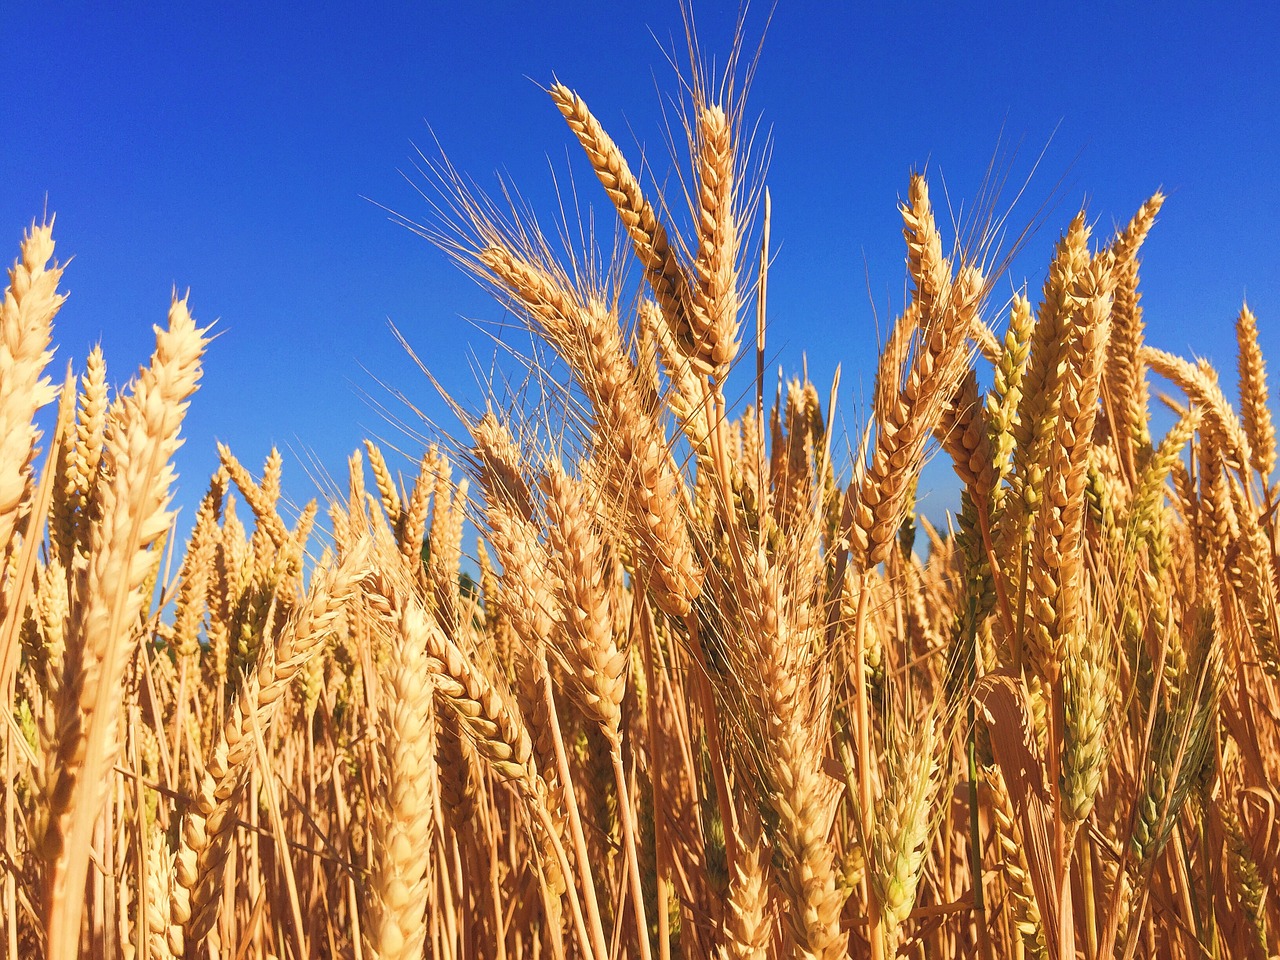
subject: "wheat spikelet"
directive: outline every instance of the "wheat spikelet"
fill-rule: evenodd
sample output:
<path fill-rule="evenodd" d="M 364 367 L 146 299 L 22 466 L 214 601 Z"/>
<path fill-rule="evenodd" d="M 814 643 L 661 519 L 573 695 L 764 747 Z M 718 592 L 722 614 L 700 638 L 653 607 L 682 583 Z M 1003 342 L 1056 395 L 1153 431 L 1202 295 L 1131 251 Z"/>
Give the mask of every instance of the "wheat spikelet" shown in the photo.
<path fill-rule="evenodd" d="M 941 237 L 933 212 L 926 181 L 919 175 L 913 175 L 910 182 L 908 201 L 899 205 L 899 210 L 904 222 L 904 236 L 908 251 L 908 271 L 913 283 L 914 301 L 920 311 L 919 324 L 927 328 L 935 318 L 936 311 L 948 302 L 951 282 L 951 266 L 943 255 Z"/>
<path fill-rule="evenodd" d="M 380 448 L 370 440 L 365 439 L 364 445 L 383 507 L 393 530 L 398 530 L 402 523 L 402 503 L 396 485 Z"/>
<path fill-rule="evenodd" d="M 943 447 L 952 458 L 955 469 L 977 502 L 988 504 L 994 499 L 998 479 L 997 456 L 991 441 L 991 431 L 979 398 L 976 372 L 969 370 L 962 380 L 956 396 L 944 411 L 940 422 L 935 431 Z"/>
<path fill-rule="evenodd" d="M 174 626 L 174 644 L 180 656 L 190 664 L 199 654 L 199 630 L 204 617 L 210 579 L 213 575 L 219 536 L 217 523 L 225 493 L 225 479 L 220 471 L 211 481 L 210 486 L 197 511 L 195 526 L 190 539 L 179 575 L 179 590 L 175 601 Z"/>
<path fill-rule="evenodd" d="M 466 501 L 468 481 L 464 478 L 455 485 L 448 460 L 441 457 L 434 476 L 429 551 L 426 563 L 425 580 L 434 594 L 436 620 L 456 636 L 460 625 L 460 605 L 459 584 L 464 516 L 462 506 Z"/>
<path fill-rule="evenodd" d="M 46 669 L 47 690 L 53 695 L 61 685 L 63 657 L 65 652 L 67 618 L 70 611 L 70 599 L 67 575 L 60 560 L 56 556 L 38 572 L 39 586 L 35 598 L 36 620 L 43 643 L 43 659 Z"/>
<path fill-rule="evenodd" d="M 1063 814 L 1068 823 L 1077 823 L 1086 819 L 1091 811 L 1107 762 L 1107 727 L 1115 694 L 1115 680 L 1105 659 L 1106 647 L 1099 639 L 1086 637 L 1080 628 L 1067 640 L 1062 676 L 1066 720 L 1063 734 L 1062 785 Z"/>
<path fill-rule="evenodd" d="M 1171 702 L 1161 706 L 1156 721 L 1152 755 L 1144 780 L 1129 842 L 1136 871 L 1144 870 L 1165 847 L 1180 812 L 1199 778 L 1211 745 L 1213 722 L 1221 681 L 1221 647 L 1216 642 L 1216 627 L 1212 610 L 1200 610 L 1192 625 L 1192 662 L 1189 679 L 1172 692 Z"/>
<path fill-rule="evenodd" d="M 149 954 L 156 960 L 168 960 L 181 956 L 182 946 L 179 929 L 175 935 L 171 917 L 171 888 L 174 858 L 163 831 L 155 830 L 147 849 L 147 883 L 145 893 L 145 923 Z"/>
<path fill-rule="evenodd" d="M 1236 899 L 1259 955 L 1268 956 L 1267 914 L 1264 903 L 1269 889 L 1261 875 L 1248 841 L 1244 835 L 1238 816 L 1223 802 L 1219 802 L 1216 807 L 1226 837 L 1228 861 Z"/>
<path fill-rule="evenodd" d="M 983 279 L 977 271 L 966 267 L 945 302 L 930 305 L 931 320 L 925 325 L 925 307 L 905 314 L 900 323 L 922 323 L 915 332 L 916 343 L 905 371 L 887 351 L 877 374 L 876 438 L 865 467 L 858 463 L 860 475 L 855 475 L 853 522 L 858 569 L 864 570 L 884 561 L 907 511 L 923 458 L 925 444 L 968 370 L 967 333 L 975 318 L 983 288 Z M 920 203 L 927 203 L 927 194 L 920 195 Z M 898 359 L 905 361 L 905 346 Z"/>
<path fill-rule="evenodd" d="M 991 808 L 1000 856 L 997 862 L 997 870 L 1002 874 L 1011 900 L 1015 926 L 1025 948 L 1032 957 L 1041 958 L 1048 956 L 1044 932 L 1025 853 L 1017 838 L 1017 821 L 1003 776 L 998 768 L 989 768 L 982 773 L 994 799 Z"/>
<path fill-rule="evenodd" d="M 223 468 L 239 490 L 252 510 L 257 526 L 265 532 L 276 549 L 283 547 L 289 541 L 289 533 L 275 509 L 275 500 L 265 489 L 254 481 L 251 474 L 243 466 L 226 445 L 219 443 L 218 450 Z"/>
<path fill-rule="evenodd" d="M 775 878 L 788 906 L 787 918 L 799 957 L 831 960 L 846 955 L 848 936 L 841 931 L 840 918 L 844 897 L 836 882 L 834 852 L 827 839 L 829 788 L 814 763 L 812 734 L 802 728 L 798 717 L 791 716 L 770 746 L 769 769 L 775 792 L 773 801 L 779 825 L 777 846 L 786 859 L 786 868 Z"/>
<path fill-rule="evenodd" d="M 1014 452 L 1011 488 L 1012 502 L 1006 509 L 1000 525 L 998 555 L 1013 567 L 1011 580 L 1017 583 L 1024 550 L 1035 529 L 1031 521 L 1039 510 L 1049 451 L 1056 427 L 1060 394 L 1057 381 L 1068 346 L 1066 331 L 1072 310 L 1071 294 L 1077 276 L 1089 265 L 1088 232 L 1081 212 L 1072 222 L 1066 234 L 1060 239 L 1043 288 L 1042 301 L 1038 310 L 1026 367 L 1020 383 L 1021 398 L 1013 428 Z"/>
<path fill-rule="evenodd" d="M 1065 644 L 1080 628 L 1083 568 L 1080 547 L 1084 526 L 1085 488 L 1102 368 L 1110 325 L 1109 320 L 1113 282 L 1109 257 L 1099 257 L 1077 275 L 1071 295 L 1074 306 L 1066 320 L 1067 358 L 1057 378 L 1056 420 L 1053 441 L 1043 448 L 1043 485 L 1039 494 L 1044 501 L 1035 515 L 1030 576 L 1034 589 L 1032 628 L 1027 636 L 1028 654 L 1043 679 L 1056 684 Z"/>
<path fill-rule="evenodd" d="M 995 366 L 993 388 L 986 398 L 990 439 L 997 478 L 993 507 L 998 508 L 1002 505 L 1006 487 L 1004 483 L 1013 467 L 1012 456 L 1016 444 L 1015 427 L 1020 418 L 1019 410 L 1022 398 L 1022 381 L 1028 363 L 1034 325 L 1030 302 L 1024 295 L 1015 297 L 1010 313 L 1010 319 L 999 361 Z"/>
<path fill-rule="evenodd" d="M 397 535 L 401 553 L 416 575 L 421 569 L 422 553 L 435 477 L 439 470 L 440 461 L 437 448 L 432 447 L 425 452 L 420 462 L 418 472 L 407 502 L 401 515 L 401 523 Z"/>

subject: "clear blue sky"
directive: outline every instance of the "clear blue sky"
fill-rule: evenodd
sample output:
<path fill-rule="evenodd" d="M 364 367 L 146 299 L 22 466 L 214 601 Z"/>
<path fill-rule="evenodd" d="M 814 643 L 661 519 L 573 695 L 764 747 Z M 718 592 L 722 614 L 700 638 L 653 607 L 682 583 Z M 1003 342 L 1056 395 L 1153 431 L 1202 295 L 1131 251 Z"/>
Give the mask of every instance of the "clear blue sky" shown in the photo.
<path fill-rule="evenodd" d="M 363 435 L 395 435 L 361 392 L 386 398 L 374 374 L 445 420 L 441 404 L 386 330 L 392 318 L 444 382 L 467 402 L 479 402 L 469 358 L 491 354 L 485 336 L 462 318 L 499 319 L 502 313 L 425 241 L 392 223 L 371 199 L 418 219 L 430 212 L 398 171 L 411 169 L 413 140 L 430 153 L 432 129 L 456 166 L 486 185 L 503 169 L 535 206 L 552 212 L 549 167 L 578 161 L 569 134 L 538 85 L 557 77 L 580 92 L 633 159 L 642 145 L 659 172 L 667 170 L 659 109 L 675 85 L 662 49 L 683 48 L 678 4 L 476 2 L 456 4 L 128 4 L 17 4 L 5 8 L 0 76 L 6 91 L 0 169 L 0 244 L 12 261 L 22 229 L 46 207 L 58 214 L 59 256 L 76 256 L 65 281 L 72 294 L 57 323 L 58 369 L 102 339 L 113 380 L 123 383 L 149 351 L 150 324 L 163 321 L 171 287 L 189 288 L 196 317 L 220 322 L 179 462 L 186 522 L 215 462 L 214 438 L 226 440 L 255 471 L 273 442 L 286 450 L 286 490 L 301 499 L 313 492 L 293 451 L 311 450 L 335 473 Z M 1014 222 L 1025 223 L 1062 180 L 1064 197 L 1013 269 L 1037 291 L 1053 241 L 1082 202 L 1104 233 L 1160 186 L 1171 196 L 1145 250 L 1144 299 L 1153 344 L 1212 357 L 1234 389 L 1233 318 L 1246 294 L 1260 319 L 1264 347 L 1280 372 L 1280 68 L 1280 17 L 1273 4 L 903 3 L 819 5 L 779 0 L 749 103 L 776 140 L 769 175 L 778 255 L 771 278 L 772 343 L 788 371 L 799 370 L 802 348 L 820 386 L 842 362 L 847 416 L 870 391 L 876 339 L 873 305 L 901 301 L 903 249 L 895 205 L 911 168 L 928 164 L 937 197 L 973 198 L 999 139 L 1023 145 L 1012 170 L 1019 181 L 1052 135 L 1053 140 Z M 737 7 L 708 1 L 695 9 L 705 52 L 728 50 Z M 748 14 L 748 36 L 758 37 L 768 11 L 761 3 Z"/>

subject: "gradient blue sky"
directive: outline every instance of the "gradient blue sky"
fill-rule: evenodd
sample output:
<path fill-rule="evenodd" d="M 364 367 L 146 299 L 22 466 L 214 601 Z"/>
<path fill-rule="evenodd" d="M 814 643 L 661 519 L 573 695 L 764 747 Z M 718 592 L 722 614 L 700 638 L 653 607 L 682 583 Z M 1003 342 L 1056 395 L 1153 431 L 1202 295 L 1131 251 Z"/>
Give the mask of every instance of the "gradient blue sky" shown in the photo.
<path fill-rule="evenodd" d="M 379 380 L 403 391 L 451 427 L 442 406 L 386 328 L 393 319 L 447 387 L 471 404 L 480 402 L 470 358 L 486 364 L 493 347 L 465 318 L 500 319 L 501 311 L 425 241 L 396 225 L 369 198 L 419 220 L 431 214 L 399 170 L 411 170 L 414 142 L 432 152 L 431 128 L 454 164 L 487 188 L 502 169 L 535 207 L 554 213 L 550 168 L 582 170 L 571 137 L 540 87 L 556 76 L 580 92 L 634 160 L 642 148 L 659 173 L 669 171 L 659 111 L 675 83 L 663 49 L 684 49 L 678 4 L 478 2 L 458 4 L 127 4 L 7 4 L 0 74 L 6 93 L 0 166 L 0 239 L 15 256 L 21 229 L 46 208 L 56 212 L 59 256 L 76 256 L 65 278 L 72 296 L 57 321 L 58 368 L 102 340 L 113 380 L 123 382 L 146 356 L 173 286 L 190 290 L 194 314 L 219 326 L 179 459 L 185 522 L 215 463 L 214 439 L 226 440 L 255 470 L 273 442 L 286 451 L 286 491 L 302 500 L 315 492 L 298 458 L 309 450 L 336 474 L 364 435 L 396 436 L 362 394 L 387 399 Z M 749 103 L 776 141 L 769 173 L 777 257 L 770 281 L 771 346 L 787 371 L 798 371 L 804 349 L 820 386 L 842 362 L 847 417 L 870 392 L 876 342 L 875 308 L 902 301 L 903 251 L 896 205 L 912 168 L 928 164 L 936 197 L 973 198 L 999 142 L 1021 146 L 1011 169 L 1020 183 L 1047 142 L 1048 149 L 1013 220 L 1024 225 L 1061 182 L 1062 197 L 1014 266 L 1012 279 L 1038 289 L 1053 242 L 1082 202 L 1101 232 L 1124 220 L 1159 186 L 1171 195 L 1144 253 L 1144 297 L 1151 343 L 1212 358 L 1235 388 L 1232 320 L 1246 294 L 1260 319 L 1265 351 L 1280 358 L 1280 68 L 1280 17 L 1274 4 L 916 3 L 816 5 L 781 0 L 775 9 Z M 705 1 L 695 11 L 705 53 L 728 50 L 738 7 Z M 748 36 L 758 38 L 769 8 L 760 3 L 748 14 Z M 605 208 L 596 184 L 580 178 L 584 197 Z"/>

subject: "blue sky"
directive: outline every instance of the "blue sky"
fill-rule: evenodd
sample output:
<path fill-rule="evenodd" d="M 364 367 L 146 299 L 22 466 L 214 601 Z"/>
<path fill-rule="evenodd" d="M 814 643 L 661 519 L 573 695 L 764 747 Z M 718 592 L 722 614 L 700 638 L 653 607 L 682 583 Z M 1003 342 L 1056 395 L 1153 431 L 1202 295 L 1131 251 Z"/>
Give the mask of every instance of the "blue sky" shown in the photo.
<path fill-rule="evenodd" d="M 604 212 L 606 199 L 586 177 L 567 130 L 540 87 L 557 77 L 580 92 L 633 160 L 643 151 L 659 175 L 669 172 L 660 111 L 676 85 L 664 51 L 684 46 L 678 3 L 478 3 L 459 4 L 129 4 L 18 4 L 5 9 L 0 77 L 7 92 L 0 174 L 0 241 L 14 258 L 21 230 L 46 207 L 58 214 L 59 257 L 76 256 L 65 279 L 72 296 L 58 319 L 59 369 L 102 339 L 113 381 L 123 382 L 144 358 L 173 286 L 190 290 L 194 314 L 222 331 L 209 352 L 205 384 L 193 402 L 179 463 L 186 519 L 216 462 L 214 439 L 225 440 L 255 470 L 273 442 L 286 451 L 286 491 L 302 500 L 315 492 L 298 457 L 310 452 L 336 473 L 364 435 L 397 436 L 364 394 L 386 401 L 388 383 L 452 427 L 430 387 L 387 331 L 393 319 L 444 384 L 468 404 L 480 403 L 471 358 L 486 366 L 493 346 L 467 319 L 500 320 L 502 312 L 425 241 L 390 221 L 379 203 L 419 220 L 431 214 L 408 180 L 415 142 L 431 154 L 433 131 L 454 165 L 488 188 L 501 169 L 535 208 L 555 214 L 551 170 L 574 169 L 584 198 Z M 1012 281 L 1038 289 L 1053 241 L 1081 204 L 1104 233 L 1160 186 L 1171 196 L 1145 250 L 1144 297 L 1151 343 L 1211 357 L 1234 389 L 1233 318 L 1246 294 L 1260 320 L 1264 350 L 1280 358 L 1280 67 L 1280 15 L 1271 4 L 805 4 L 781 0 L 774 11 L 747 109 L 771 131 L 775 261 L 770 280 L 771 348 L 787 372 L 799 371 L 803 350 L 822 390 L 841 362 L 845 416 L 854 423 L 873 378 L 877 312 L 902 301 L 903 251 L 896 205 L 911 169 L 928 165 L 935 198 L 972 199 L 999 144 L 1017 148 L 1011 181 L 1020 184 L 1048 146 L 1012 222 L 1022 227 L 1055 192 L 1062 197 L 1013 266 Z M 703 2 L 695 11 L 704 53 L 729 50 L 737 6 Z M 747 36 L 758 39 L 769 9 L 759 4 L 747 14 Z"/>

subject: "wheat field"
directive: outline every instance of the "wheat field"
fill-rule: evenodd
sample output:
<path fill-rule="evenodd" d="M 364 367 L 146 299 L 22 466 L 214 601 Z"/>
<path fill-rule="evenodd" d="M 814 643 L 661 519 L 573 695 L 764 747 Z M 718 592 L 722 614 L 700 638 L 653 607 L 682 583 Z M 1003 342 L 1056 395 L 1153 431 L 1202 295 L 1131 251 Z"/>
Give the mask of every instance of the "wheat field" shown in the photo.
<path fill-rule="evenodd" d="M 556 82 L 546 91 L 604 188 L 594 229 L 611 253 L 559 248 L 519 206 L 482 197 L 443 160 L 430 166 L 437 218 L 419 229 L 490 289 L 531 341 L 524 388 L 495 375 L 481 407 L 454 406 L 463 428 L 397 470 L 373 441 L 351 455 L 340 493 L 292 512 L 281 500 L 283 458 L 274 450 L 257 473 L 223 446 L 189 534 L 174 525 L 175 455 L 210 337 L 176 296 L 148 364 L 117 388 L 98 349 L 59 388 L 50 363 L 62 281 L 50 221 L 23 236 L 0 313 L 0 676 L 6 722 L 0 735 L 0 950 L 5 958 L 609 958 L 1074 957 L 1267 958 L 1279 954 L 1280 623 L 1275 434 L 1256 317 L 1238 308 L 1238 402 L 1224 394 L 1214 368 L 1146 343 L 1139 280 L 1142 245 L 1164 203 L 1158 192 L 1112 235 L 1099 234 L 1083 210 L 1061 232 L 1041 290 L 1015 294 L 991 240 L 944 236 L 925 176 L 911 175 L 901 204 L 908 299 L 883 341 L 868 409 L 846 411 L 858 429 L 838 437 L 840 385 L 766 378 L 770 202 L 757 174 L 741 88 L 695 69 L 683 96 L 687 164 L 664 193 L 646 184 L 576 91 Z M 963 488 L 960 512 L 939 528 L 917 511 L 916 486 L 927 456 L 948 457 Z"/>

